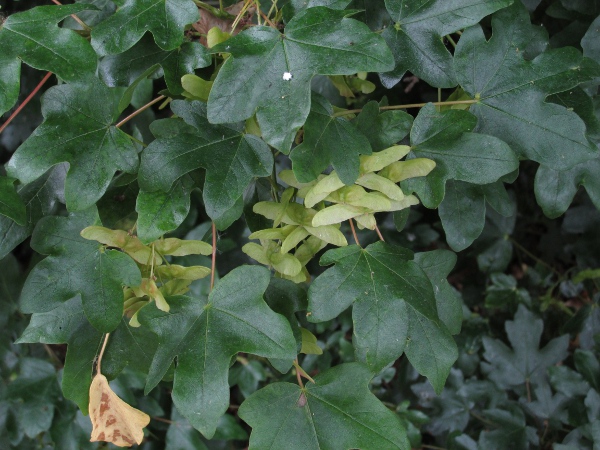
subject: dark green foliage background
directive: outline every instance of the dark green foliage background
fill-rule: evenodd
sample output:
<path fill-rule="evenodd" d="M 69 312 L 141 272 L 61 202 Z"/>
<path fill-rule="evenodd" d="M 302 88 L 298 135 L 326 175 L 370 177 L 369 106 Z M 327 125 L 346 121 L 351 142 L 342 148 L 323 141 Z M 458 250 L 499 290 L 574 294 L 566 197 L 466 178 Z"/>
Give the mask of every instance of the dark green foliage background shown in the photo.
<path fill-rule="evenodd" d="M 207 105 L 182 101 L 182 74 L 194 73 L 209 78 L 213 69 L 210 56 L 198 43 L 181 42 L 184 26 L 195 20 L 195 8 L 179 10 L 171 19 L 177 32 L 160 27 L 164 18 L 149 17 L 148 28 L 128 27 L 128 39 L 114 42 L 110 26 L 119 26 L 142 2 L 82 0 L 44 23 L 36 32 L 56 32 L 54 25 L 73 11 L 90 25 L 101 24 L 92 34 L 92 48 L 102 56 L 97 75 L 105 83 L 123 88 L 111 91 L 94 77 L 94 56 L 63 44 L 80 58 L 75 67 L 44 67 L 70 83 L 54 89 L 44 102 L 44 124 L 39 93 L 0 136 L 0 449 L 94 449 L 105 445 L 89 443 L 90 421 L 78 408 L 86 410 L 91 365 L 105 330 L 115 330 L 102 368 L 122 399 L 153 416 L 142 449 L 165 450 L 263 448 L 591 449 L 600 446 L 600 2 L 591 0 L 456 1 L 467 8 L 459 16 L 443 10 L 444 0 L 289 1 L 284 16 L 290 27 L 290 43 L 270 29 L 260 50 L 248 55 L 245 38 L 255 46 L 255 37 L 238 36 L 211 51 L 231 51 L 235 59 L 219 74 Z M 245 299 L 266 317 L 274 310 L 289 319 L 295 317 L 318 338 L 323 355 L 299 355 L 303 370 L 316 377 L 317 385 L 306 382 L 314 418 L 295 412 L 300 391 L 286 359 L 292 340 L 280 347 L 231 336 L 206 373 L 220 384 L 213 394 L 219 403 L 201 410 L 208 418 L 192 424 L 183 416 L 206 400 L 202 386 L 189 391 L 181 380 L 190 374 L 185 369 L 206 356 L 199 347 L 185 349 L 179 346 L 188 336 L 176 333 L 177 346 L 154 353 L 164 332 L 159 323 L 162 312 L 146 311 L 139 320 L 146 326 L 132 331 L 118 310 L 95 310 L 93 285 L 64 284 L 83 264 L 92 270 L 98 260 L 135 283 L 137 267 L 117 251 L 95 252 L 95 242 L 71 248 L 55 237 L 97 222 L 113 228 L 128 229 L 138 220 L 138 236 L 147 243 L 170 231 L 169 236 L 210 241 L 211 220 L 222 230 L 218 240 L 217 280 L 231 274 L 210 296 L 206 280 L 193 284 L 190 295 L 220 307 L 242 275 L 257 278 L 258 290 Z M 321 253 L 307 267 L 316 280 L 307 288 L 280 280 L 270 281 L 264 268 L 235 268 L 251 262 L 241 249 L 253 231 L 271 226 L 264 217 L 252 213 L 253 203 L 272 199 L 268 179 L 274 161 L 278 170 L 292 168 L 300 181 L 310 181 L 330 164 L 344 181 L 353 182 L 358 172 L 358 154 L 379 151 L 398 141 L 411 146 L 410 156 L 435 159 L 437 166 L 428 177 L 406 180 L 401 183 L 405 193 L 414 192 L 423 204 L 376 218 L 387 244 L 379 243 L 375 232 L 359 231 L 362 253 L 355 246 Z M 336 61 L 336 50 L 316 50 L 301 22 L 307 6 L 331 6 L 320 12 L 323 23 L 338 23 L 345 9 L 361 10 L 354 16 L 380 35 L 389 47 L 367 57 Z M 381 336 L 372 336 L 369 322 L 359 322 L 371 297 L 361 297 L 366 273 L 379 264 L 376 280 L 402 285 L 395 276 L 429 280 L 434 290 L 420 289 L 418 283 L 389 311 L 380 311 L 388 339 L 425 341 L 433 323 L 441 334 L 428 351 L 441 369 L 408 344 L 366 351 Z M 19 104 L 43 76 L 35 57 L 0 34 L 0 98 L 21 60 Z M 351 74 L 370 69 L 371 94 L 358 93 L 350 105 L 322 74 Z M 113 126 L 117 120 L 165 91 L 180 99 L 166 109 L 145 111 L 123 127 L 123 132 Z M 469 109 L 429 106 L 377 114 L 377 106 L 478 98 Z M 27 290 L 20 301 L 26 277 L 57 264 L 64 269 L 56 282 Z M 72 136 L 56 132 L 61 123 L 61 102 L 67 99 L 86 113 L 72 118 Z M 356 38 L 357 47 L 377 41 L 377 36 L 355 21 L 339 27 Z M 365 431 L 339 420 L 327 408 L 331 401 L 376 430 Z M 247 66 L 267 62 L 253 91 L 235 77 Z M 174 310 L 202 318 L 205 303 L 193 303 L 187 297 L 175 297 Z M 249 119 L 256 111 L 264 141 L 227 122 Z M 9 16 L 39 4 L 30 0 L 6 0 L 0 13 Z M 332 106 L 364 110 L 349 128 L 347 120 L 335 119 Z M 335 153 L 338 132 L 362 140 Z M 281 82 L 281 73 L 288 57 L 295 65 L 290 86 Z M 205 256 L 189 256 L 180 261 L 187 265 L 211 265 Z M 304 143 L 290 150 L 298 127 L 306 122 Z M 94 166 L 80 148 L 95 143 Z M 292 95 L 285 106 L 271 107 L 281 96 Z M 68 210 L 85 210 L 66 224 Z M 418 310 L 430 320 L 414 326 Z M 124 133 L 151 145 L 143 150 Z M 327 289 L 352 274 L 333 294 Z M 392 259 L 400 274 L 385 272 Z M 232 157 L 225 149 L 234 144 L 239 151 Z M 409 86 L 406 77 L 415 74 L 420 79 Z M 17 191 L 7 173 L 22 182 Z M 274 160 L 267 143 L 281 152 Z M 306 437 L 319 427 L 319 440 Z M 171 395 L 187 410 L 177 411 Z M 177 355 L 179 376 L 170 364 Z M 275 426 L 286 430 L 282 437 L 273 433 Z M 328 138 L 317 144 L 311 133 Z M 292 319 L 294 338 L 301 330 Z"/>

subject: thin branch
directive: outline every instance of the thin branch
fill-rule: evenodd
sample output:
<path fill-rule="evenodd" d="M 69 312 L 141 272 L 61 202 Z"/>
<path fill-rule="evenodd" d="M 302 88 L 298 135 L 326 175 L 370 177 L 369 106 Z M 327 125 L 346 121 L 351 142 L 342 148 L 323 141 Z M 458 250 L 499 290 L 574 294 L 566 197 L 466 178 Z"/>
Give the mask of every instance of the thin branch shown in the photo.
<path fill-rule="evenodd" d="M 382 234 L 379 229 L 376 223 L 375 225 L 375 229 L 377 233 L 380 240 L 384 242 L 385 242 L 385 240 L 382 235 Z"/>
<path fill-rule="evenodd" d="M 138 109 L 118 123 L 116 124 L 116 128 L 120 128 L 121 126 L 141 113 L 156 103 L 160 101 L 165 98 L 166 98 L 165 95 L 160 95 L 160 96 L 151 101 Z"/>
<path fill-rule="evenodd" d="M 216 227 L 214 222 L 212 222 L 212 257 L 211 270 L 210 289 L 212 292 L 214 285 L 216 267 L 216 263 L 217 241 L 217 234 Z"/>
<path fill-rule="evenodd" d="M 96 365 L 97 370 L 97 374 L 101 374 L 101 364 L 102 360 L 107 344 L 110 334 L 111 333 L 107 333 L 105 336 L 100 353 L 97 360 L 97 367 Z"/>
<path fill-rule="evenodd" d="M 2 126 L 0 126 L 0 132 L 1 134 L 4 130 L 11 122 L 32 99 L 51 76 L 53 72 L 48 72 L 42 79 L 34 89 L 27 97 L 23 102 L 10 116 Z"/>
<path fill-rule="evenodd" d="M 350 225 L 353 236 L 355 241 L 358 246 L 362 248 L 360 243 L 353 223 L 353 219 L 351 218 L 348 220 Z"/>
<path fill-rule="evenodd" d="M 562 276 L 560 272 L 544 261 L 538 257 L 536 256 L 524 247 L 511 237 L 509 237 L 509 239 L 517 249 L 518 249 L 524 253 L 532 259 L 538 263 L 544 266 L 550 270 L 556 275 L 560 278 Z"/>
<path fill-rule="evenodd" d="M 273 28 L 277 29 L 277 25 L 272 22 L 268 17 L 268 16 L 263 13 L 262 11 L 258 10 L 258 11 L 265 21 Z"/>
<path fill-rule="evenodd" d="M 413 108 L 421 108 L 425 106 L 430 103 L 436 106 L 445 106 L 465 104 L 467 105 L 474 104 L 479 102 L 479 100 L 456 100 L 458 101 L 435 102 L 422 103 L 399 105 L 385 106 L 379 107 L 380 111 L 391 110 L 397 110 Z M 331 117 L 337 117 L 351 114 L 360 113 L 363 109 L 355 109 L 351 110 L 341 111 L 336 113 Z"/>

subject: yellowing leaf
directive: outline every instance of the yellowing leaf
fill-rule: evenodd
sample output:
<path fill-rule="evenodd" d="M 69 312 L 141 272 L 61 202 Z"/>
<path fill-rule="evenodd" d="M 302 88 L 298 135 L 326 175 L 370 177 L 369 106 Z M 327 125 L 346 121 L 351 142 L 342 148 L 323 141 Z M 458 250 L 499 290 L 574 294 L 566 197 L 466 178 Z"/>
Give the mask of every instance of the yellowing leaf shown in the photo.
<path fill-rule="evenodd" d="M 91 384 L 89 394 L 89 412 L 93 427 L 90 442 L 102 441 L 109 442 L 121 447 L 130 447 L 135 443 L 139 445 L 143 439 L 143 428 L 149 424 L 150 418 L 147 414 L 129 405 L 119 398 L 111 389 L 105 376 L 97 373 Z"/>
<path fill-rule="evenodd" d="M 309 208 L 323 200 L 331 193 L 345 186 L 343 182 L 339 178 L 335 171 L 330 174 L 331 175 L 326 176 L 317 182 L 306 194 L 304 204 Z"/>
<path fill-rule="evenodd" d="M 360 207 L 341 204 L 336 204 L 319 211 L 315 216 L 312 223 L 313 227 L 317 227 L 325 225 L 330 225 L 340 223 L 351 218 L 370 212 L 370 208 Z"/>
<path fill-rule="evenodd" d="M 317 344 L 317 339 L 315 335 L 305 328 L 301 327 L 300 329 L 302 338 L 302 344 L 300 352 L 306 354 L 313 354 L 320 355 L 324 352 Z"/>
<path fill-rule="evenodd" d="M 317 237 L 311 236 L 297 249 L 294 255 L 300 262 L 304 266 L 321 250 L 328 244 Z"/>
<path fill-rule="evenodd" d="M 390 180 L 386 178 L 371 172 L 364 175 L 356 180 L 356 184 L 365 187 L 369 189 L 378 191 L 384 194 L 392 200 L 396 200 L 398 201 L 403 200 L 404 194 L 400 188 L 400 187 Z"/>
<path fill-rule="evenodd" d="M 327 226 L 311 227 L 306 226 L 305 229 L 312 235 L 327 243 L 341 247 L 342 246 L 347 246 L 347 241 L 345 237 L 341 231 L 337 227 L 333 225 L 325 225 Z"/>
<path fill-rule="evenodd" d="M 410 147 L 405 145 L 396 145 L 368 156 L 360 156 L 360 173 L 364 173 L 375 172 L 381 170 L 385 167 L 399 160 L 405 156 L 410 152 Z"/>
<path fill-rule="evenodd" d="M 157 267 L 155 272 L 159 277 L 172 278 L 176 278 L 186 280 L 195 280 L 203 278 L 210 274 L 211 269 L 203 266 L 191 266 L 187 267 L 179 265 L 172 264 L 168 266 L 161 266 Z"/>
<path fill-rule="evenodd" d="M 231 37 L 231 34 L 223 31 L 218 26 L 214 26 L 208 31 L 206 39 L 207 41 L 207 47 L 211 48 L 216 45 L 225 41 Z"/>
<path fill-rule="evenodd" d="M 182 86 L 185 90 L 183 94 L 186 98 L 193 100 L 199 100 L 205 102 L 208 100 L 208 96 L 212 87 L 213 83 L 212 81 L 207 81 L 193 74 L 187 74 L 181 77 Z"/>
<path fill-rule="evenodd" d="M 155 300 L 157 308 L 163 311 L 168 312 L 170 308 L 163 295 L 157 286 L 154 280 L 146 278 L 143 278 L 140 287 L 134 287 L 133 289 L 137 297 L 142 297 L 146 295 Z"/>
<path fill-rule="evenodd" d="M 125 231 L 121 230 L 114 230 L 99 226 L 91 226 L 82 230 L 80 234 L 84 239 L 97 241 L 110 247 L 120 248 L 135 260 L 141 264 L 151 264 L 152 260 L 152 253 L 151 248 L 145 245 L 135 236 L 131 235 Z M 158 265 L 162 263 L 162 259 L 158 255 L 154 255 L 154 264 Z"/>
<path fill-rule="evenodd" d="M 292 232 L 298 227 L 294 225 L 287 225 L 280 228 L 274 228 L 259 230 L 249 235 L 249 239 L 259 239 L 280 240 L 284 239 Z"/>
<path fill-rule="evenodd" d="M 411 178 L 426 176 L 428 174 L 435 168 L 436 164 L 433 160 L 426 158 L 416 158 L 406 161 L 401 161 L 395 162 L 383 169 L 379 174 L 395 183 Z"/>
<path fill-rule="evenodd" d="M 328 195 L 327 200 L 335 203 L 339 203 L 351 206 L 367 208 L 368 212 L 389 210 L 390 206 L 390 201 L 387 197 L 376 192 L 366 192 L 361 186 L 355 185 L 350 186 L 346 186 L 334 192 L 329 197 Z"/>
<path fill-rule="evenodd" d="M 154 242 L 155 248 L 161 255 L 183 256 L 195 254 L 208 255 L 212 254 L 212 246 L 205 242 L 197 240 L 182 240 L 175 238 L 168 238 Z"/>
<path fill-rule="evenodd" d="M 360 229 L 367 228 L 365 229 L 375 230 L 376 226 L 376 222 L 375 218 L 373 214 L 369 213 L 354 217 L 358 225 L 358 228 Z"/>
<path fill-rule="evenodd" d="M 295 247 L 310 234 L 304 227 L 297 227 L 294 231 L 289 234 L 282 243 L 281 252 L 286 253 Z"/>

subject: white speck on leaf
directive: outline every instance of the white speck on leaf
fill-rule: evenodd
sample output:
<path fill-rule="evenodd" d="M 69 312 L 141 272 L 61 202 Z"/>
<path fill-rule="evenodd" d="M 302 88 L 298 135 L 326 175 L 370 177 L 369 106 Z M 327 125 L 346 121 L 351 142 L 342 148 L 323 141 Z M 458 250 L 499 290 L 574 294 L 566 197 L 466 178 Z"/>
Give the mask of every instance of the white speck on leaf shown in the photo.
<path fill-rule="evenodd" d="M 292 74 L 289 72 L 284 72 L 283 76 L 283 80 L 288 81 L 292 79 Z"/>

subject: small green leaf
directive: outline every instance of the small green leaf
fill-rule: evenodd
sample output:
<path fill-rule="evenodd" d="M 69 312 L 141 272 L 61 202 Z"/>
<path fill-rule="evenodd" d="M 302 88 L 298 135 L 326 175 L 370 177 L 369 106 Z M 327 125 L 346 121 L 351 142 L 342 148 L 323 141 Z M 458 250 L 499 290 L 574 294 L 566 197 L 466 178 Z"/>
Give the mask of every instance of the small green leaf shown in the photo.
<path fill-rule="evenodd" d="M 339 365 L 315 377 L 315 384 L 309 382 L 303 390 L 297 385 L 289 383 L 273 383 L 254 394 L 243 403 L 239 410 L 239 416 L 254 429 L 250 437 L 250 449 L 283 448 L 293 450 L 368 448 L 410 450 L 410 445 L 406 435 L 406 431 L 396 415 L 385 407 L 367 388 L 372 375 L 367 368 L 357 363 Z"/>
<path fill-rule="evenodd" d="M 119 325 L 123 312 L 123 285 L 138 286 L 141 282 L 140 272 L 134 261 L 126 254 L 115 250 L 106 250 L 96 242 L 83 239 L 79 234 L 82 229 L 98 221 L 96 208 L 72 214 L 68 217 L 44 217 L 37 225 L 33 235 L 31 245 L 38 253 L 49 255 L 35 266 L 27 278 L 21 297 L 21 310 L 26 313 L 48 312 L 80 293 L 86 315 L 92 325 L 100 331 L 109 333 Z"/>
<path fill-rule="evenodd" d="M 73 211 L 82 210 L 88 208 L 100 199 L 106 190 L 115 173 L 119 170 L 134 174 L 138 166 L 138 157 L 135 148 L 127 135 L 112 125 L 119 115 L 118 107 L 121 91 L 108 89 L 104 84 L 92 78 L 86 84 L 80 83 L 65 84 L 50 88 L 43 97 L 42 110 L 45 120 L 17 150 L 9 162 L 7 168 L 8 174 L 19 179 L 24 183 L 29 183 L 36 179 L 53 166 L 62 162 L 69 162 L 69 169 L 65 186 L 65 196 L 68 208 Z"/>
<path fill-rule="evenodd" d="M 363 107 L 361 112 L 353 122 L 360 132 L 369 140 L 372 150 L 376 152 L 387 148 L 400 142 L 403 138 L 407 136 L 413 123 L 413 117 L 403 111 L 386 111 L 380 113 L 379 104 L 375 101 L 370 101 Z"/>
<path fill-rule="evenodd" d="M 438 314 L 452 335 L 460 333 L 462 322 L 462 301 L 460 296 L 447 281 L 447 277 L 455 266 L 457 258 L 453 252 L 446 250 L 435 250 L 427 252 L 416 253 L 413 260 L 424 270 L 433 286 Z"/>
<path fill-rule="evenodd" d="M 485 196 L 480 186 L 465 182 L 449 180 L 446 184 L 446 193 L 444 199 L 439 206 L 439 215 L 445 232 L 448 245 L 455 251 L 460 251 L 465 249 L 470 246 L 473 242 L 482 233 L 485 223 L 485 215 L 486 211 Z"/>
<path fill-rule="evenodd" d="M 304 328 L 300 328 L 301 333 L 302 337 L 302 344 L 301 349 L 299 353 L 320 355 L 323 354 L 323 350 L 318 346 L 316 336 L 308 330 Z"/>
<path fill-rule="evenodd" d="M 190 209 L 190 194 L 194 184 L 189 176 L 184 176 L 175 182 L 168 192 L 157 191 L 153 192 L 146 192 L 142 191 L 137 198 L 136 209 L 138 213 L 137 230 L 138 237 L 145 243 L 151 242 L 159 238 L 165 234 L 175 229 L 184 221 L 188 214 Z"/>
<path fill-rule="evenodd" d="M 271 358 L 292 359 L 296 356 L 296 343 L 287 320 L 269 309 L 262 297 L 269 283 L 271 273 L 263 267 L 242 266 L 233 270 L 218 283 L 207 299 L 194 299 L 182 296 L 169 297 L 170 313 L 166 314 L 154 308 L 144 308 L 139 315 L 139 321 L 158 335 L 159 344 L 146 383 L 146 393 L 160 382 L 176 356 L 178 362 L 176 368 L 172 396 L 176 407 L 190 422 L 197 429 L 209 439 L 214 435 L 220 415 L 224 414 L 229 405 L 229 389 L 227 378 L 231 357 L 241 351 Z"/>
<path fill-rule="evenodd" d="M 390 69 L 393 63 L 391 54 L 382 38 L 369 30 L 367 26 L 353 19 L 345 17 L 350 13 L 321 7 L 304 9 L 286 24 L 285 35 L 269 27 L 255 26 L 212 48 L 213 53 L 232 53 L 220 69 L 209 97 L 208 116 L 211 123 L 228 123 L 244 120 L 256 114 L 264 138 L 267 143 L 285 153 L 289 152 L 297 131 L 304 123 L 310 111 L 310 82 L 315 74 L 349 75 L 362 71 L 380 71 Z"/>
<path fill-rule="evenodd" d="M 92 45 L 98 54 L 102 56 L 110 54 L 122 53 L 135 45 L 147 31 L 151 32 L 157 45 L 164 50 L 172 50 L 182 44 L 184 36 L 183 32 L 186 25 L 196 22 L 199 17 L 198 9 L 191 0 L 127 0 L 115 13 L 94 27 L 92 33 Z"/>

